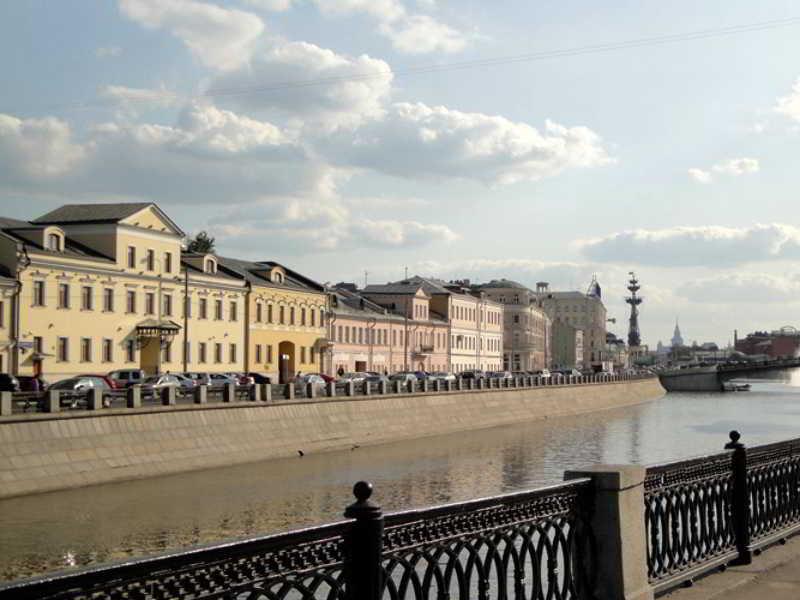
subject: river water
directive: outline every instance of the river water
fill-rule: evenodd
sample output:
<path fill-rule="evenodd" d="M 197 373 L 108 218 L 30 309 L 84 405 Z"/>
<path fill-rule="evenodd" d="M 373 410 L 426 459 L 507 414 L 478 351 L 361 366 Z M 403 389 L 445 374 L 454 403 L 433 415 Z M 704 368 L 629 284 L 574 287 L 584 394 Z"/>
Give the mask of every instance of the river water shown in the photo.
<path fill-rule="evenodd" d="M 740 429 L 748 446 L 800 436 L 800 371 L 793 371 L 782 380 L 753 380 L 751 392 L 718 394 L 668 394 L 658 400 L 637 406 L 576 417 L 560 418 L 345 451 L 306 456 L 38 495 L 0 501 L 0 578 L 12 579 L 46 571 L 152 553 L 239 536 L 268 533 L 339 519 L 345 505 L 349 503 L 352 483 L 362 478 L 375 483 L 375 498 L 387 511 L 474 498 L 560 482 L 565 470 L 600 463 L 625 463 L 654 464 L 722 450 L 730 429 Z"/>

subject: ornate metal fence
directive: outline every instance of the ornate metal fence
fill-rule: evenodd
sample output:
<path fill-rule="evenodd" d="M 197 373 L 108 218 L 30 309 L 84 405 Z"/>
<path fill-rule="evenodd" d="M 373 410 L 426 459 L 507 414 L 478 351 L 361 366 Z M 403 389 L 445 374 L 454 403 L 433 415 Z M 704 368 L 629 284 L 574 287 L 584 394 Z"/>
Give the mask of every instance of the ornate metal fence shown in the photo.
<path fill-rule="evenodd" d="M 370 501 L 371 486 L 362 482 L 353 489 L 358 499 L 344 514 L 353 520 L 287 533 L 211 546 L 155 557 L 48 576 L 0 586 L 0 598 L 61 600 L 118 599 L 185 599 L 214 598 L 260 600 L 424 600 L 447 598 L 454 600 L 526 600 L 531 599 L 582 600 L 591 598 L 594 558 L 593 545 L 587 522 L 593 484 L 586 479 L 538 490 L 383 516 L 379 508 Z"/>
<path fill-rule="evenodd" d="M 725 453 L 648 468 L 644 493 L 648 574 L 656 592 L 663 591 L 683 582 L 688 582 L 713 569 L 731 564 L 746 564 L 766 546 L 782 541 L 800 530 L 800 440 L 793 440 L 747 449 L 739 441 L 739 432 L 732 432 Z"/>

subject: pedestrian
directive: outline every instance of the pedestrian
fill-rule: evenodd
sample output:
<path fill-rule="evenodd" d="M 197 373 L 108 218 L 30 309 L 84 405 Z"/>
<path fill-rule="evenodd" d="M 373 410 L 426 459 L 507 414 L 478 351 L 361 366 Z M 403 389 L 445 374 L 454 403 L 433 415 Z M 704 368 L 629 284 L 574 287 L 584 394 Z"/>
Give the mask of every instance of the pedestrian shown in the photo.
<path fill-rule="evenodd" d="M 344 370 L 342 366 L 340 365 L 337 371 L 337 375 L 340 377 L 342 377 L 343 376 L 345 371 Z"/>

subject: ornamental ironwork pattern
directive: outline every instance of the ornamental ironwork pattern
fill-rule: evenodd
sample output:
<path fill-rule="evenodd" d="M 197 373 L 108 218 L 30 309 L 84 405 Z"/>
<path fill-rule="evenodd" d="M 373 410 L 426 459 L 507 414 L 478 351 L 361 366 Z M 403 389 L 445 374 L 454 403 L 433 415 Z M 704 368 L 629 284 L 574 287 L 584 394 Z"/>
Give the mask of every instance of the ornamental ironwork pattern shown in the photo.
<path fill-rule="evenodd" d="M 426 511 L 405 513 L 388 519 L 384 539 L 384 600 L 422 600 L 447 598 L 453 600 L 521 600 L 545 598 L 559 600 L 591 598 L 594 560 L 593 544 L 587 523 L 591 484 L 586 480 L 533 492 L 504 496 Z"/>
<path fill-rule="evenodd" d="M 778 535 L 800 522 L 800 445 L 796 439 L 788 442 L 755 448 L 748 453 L 748 463 L 747 478 L 750 514 L 749 525 L 752 540 L 756 542 L 772 535 Z"/>
<path fill-rule="evenodd" d="M 382 556 L 375 556 L 384 570 L 382 596 L 385 600 L 431 600 L 436 599 L 521 600 L 545 598 L 557 600 L 588 600 L 592 571 L 593 547 L 586 523 L 591 491 L 590 480 L 579 480 L 555 487 L 386 516 Z M 347 600 L 345 555 L 353 521 L 349 521 L 277 535 L 194 549 L 158 557 L 86 569 L 0 586 L 0 598 L 58 600 L 132 599 L 137 600 L 195 599 L 262 600 Z"/>
<path fill-rule="evenodd" d="M 677 577 L 695 567 L 734 550 L 735 540 L 731 519 L 732 477 L 730 453 L 701 458 L 649 469 L 645 483 L 645 519 L 648 574 L 651 582 Z"/>

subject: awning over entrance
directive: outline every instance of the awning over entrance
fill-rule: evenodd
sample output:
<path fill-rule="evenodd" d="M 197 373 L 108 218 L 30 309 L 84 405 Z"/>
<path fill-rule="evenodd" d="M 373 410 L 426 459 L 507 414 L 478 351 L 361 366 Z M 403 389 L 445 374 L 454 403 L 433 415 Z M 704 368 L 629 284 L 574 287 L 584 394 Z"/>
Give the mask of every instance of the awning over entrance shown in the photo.
<path fill-rule="evenodd" d="M 136 325 L 136 335 L 140 343 L 152 339 L 158 339 L 163 343 L 172 341 L 177 334 L 181 329 L 180 325 L 170 320 L 160 319 L 147 319 Z"/>

